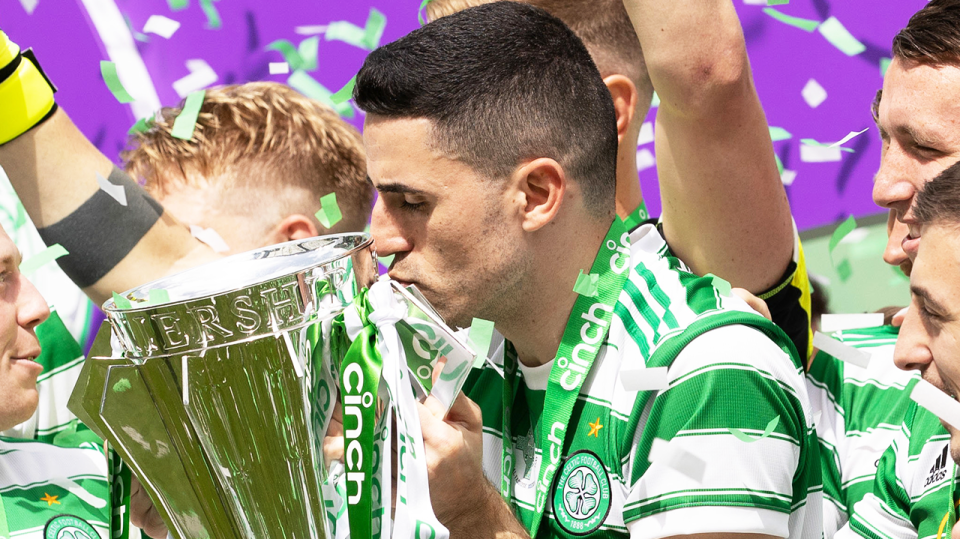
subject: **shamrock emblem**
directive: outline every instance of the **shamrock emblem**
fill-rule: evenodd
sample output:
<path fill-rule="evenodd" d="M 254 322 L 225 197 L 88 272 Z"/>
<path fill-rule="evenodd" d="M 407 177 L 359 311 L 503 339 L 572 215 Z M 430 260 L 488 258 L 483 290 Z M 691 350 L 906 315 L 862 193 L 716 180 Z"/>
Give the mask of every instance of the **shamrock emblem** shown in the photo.
<path fill-rule="evenodd" d="M 574 519 L 586 519 L 593 513 L 599 504 L 599 485 L 593 471 L 586 467 L 581 467 L 574 472 L 567 481 L 564 487 L 564 503 L 567 510 Z"/>

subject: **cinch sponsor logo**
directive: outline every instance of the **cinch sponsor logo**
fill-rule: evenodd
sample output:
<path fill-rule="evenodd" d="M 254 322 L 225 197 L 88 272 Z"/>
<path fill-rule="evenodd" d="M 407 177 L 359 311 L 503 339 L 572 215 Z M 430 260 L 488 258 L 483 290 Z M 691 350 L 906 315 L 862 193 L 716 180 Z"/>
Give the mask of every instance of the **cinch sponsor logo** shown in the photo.
<path fill-rule="evenodd" d="M 630 256 L 630 240 L 628 232 L 621 235 L 620 247 L 612 240 L 608 240 L 606 244 L 607 250 L 616 251 L 610 258 L 610 266 L 612 271 L 619 275 L 628 269 Z"/>
<path fill-rule="evenodd" d="M 557 358 L 557 366 L 564 370 L 560 380 L 561 386 L 568 391 L 573 391 L 579 386 L 583 378 L 587 373 L 589 365 L 588 361 L 582 358 L 582 354 L 595 354 L 597 347 L 601 342 L 606 328 L 609 322 L 603 319 L 604 314 L 612 314 L 613 308 L 602 303 L 595 303 L 580 317 L 585 321 L 580 330 L 581 343 L 577 344 L 572 351 L 572 361 L 563 357 Z M 605 312 L 598 315 L 600 310 Z"/>
<path fill-rule="evenodd" d="M 342 388 L 344 392 L 344 418 L 345 438 L 350 439 L 345 452 L 345 460 L 347 471 L 346 477 L 348 498 L 347 503 L 353 505 L 359 503 L 362 496 L 362 485 L 366 478 L 366 474 L 362 471 L 363 463 L 363 449 L 359 437 L 363 430 L 363 417 L 362 408 L 370 408 L 373 404 L 374 399 L 370 392 L 362 393 L 364 382 L 364 373 L 358 363 L 351 363 L 344 369 Z M 347 428 L 349 417 L 355 418 L 355 428 Z M 355 484 L 355 494 L 350 495 L 350 484 Z"/>

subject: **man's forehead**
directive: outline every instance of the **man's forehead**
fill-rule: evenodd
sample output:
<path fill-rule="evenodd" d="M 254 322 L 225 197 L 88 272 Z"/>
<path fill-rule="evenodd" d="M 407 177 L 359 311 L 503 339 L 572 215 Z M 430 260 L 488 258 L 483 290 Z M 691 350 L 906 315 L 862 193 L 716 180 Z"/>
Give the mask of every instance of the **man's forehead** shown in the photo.
<path fill-rule="evenodd" d="M 881 128 L 891 134 L 918 136 L 925 138 L 942 138 L 946 142 L 960 139 L 960 100 L 955 98 L 960 95 L 960 67 L 950 66 L 935 66 L 895 60 L 887 72 L 879 105 L 879 123 Z"/>

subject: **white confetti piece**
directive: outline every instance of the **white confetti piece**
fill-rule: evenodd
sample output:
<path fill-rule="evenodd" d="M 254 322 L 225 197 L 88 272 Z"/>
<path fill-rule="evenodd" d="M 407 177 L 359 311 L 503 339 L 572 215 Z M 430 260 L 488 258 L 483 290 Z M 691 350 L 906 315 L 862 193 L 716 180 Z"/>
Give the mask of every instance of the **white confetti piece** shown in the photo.
<path fill-rule="evenodd" d="M 288 74 L 290 71 L 289 64 L 285 62 L 270 62 L 269 65 L 269 72 L 271 75 L 280 74 Z"/>
<path fill-rule="evenodd" d="M 652 122 L 644 122 L 641 127 L 638 138 L 638 145 L 644 145 L 649 143 L 654 142 L 654 128 Z"/>
<path fill-rule="evenodd" d="M 825 314 L 821 315 L 820 328 L 823 333 L 831 333 L 837 331 L 877 327 L 883 325 L 884 317 L 882 313 L 864 313 L 860 314 Z"/>
<path fill-rule="evenodd" d="M 783 173 L 781 175 L 781 180 L 783 185 L 788 186 L 792 185 L 797 175 L 796 171 L 784 169 Z"/>
<path fill-rule="evenodd" d="M 864 130 L 857 132 L 850 131 L 844 138 L 839 141 L 829 145 L 832 148 L 841 146 L 850 140 L 866 132 L 869 129 L 864 129 Z"/>
<path fill-rule="evenodd" d="M 820 146 L 814 146 L 801 143 L 800 150 L 801 161 L 811 163 L 832 162 L 841 161 L 842 157 L 842 152 L 841 148 L 835 148 Z"/>
<path fill-rule="evenodd" d="M 39 0 L 19 0 L 22 6 L 29 15 L 32 15 L 35 9 L 38 4 Z"/>
<path fill-rule="evenodd" d="M 628 391 L 656 391 L 665 389 L 669 386 L 668 371 L 667 367 L 658 367 L 656 368 L 647 368 L 627 370 L 621 370 L 620 375 L 621 383 L 624 389 Z"/>
<path fill-rule="evenodd" d="M 744 5 L 757 5 L 766 6 L 768 0 L 743 0 Z"/>
<path fill-rule="evenodd" d="M 818 331 L 814 335 L 813 346 L 838 359 L 866 369 L 870 361 L 870 356 L 864 352 L 847 345 L 828 336 Z"/>
<path fill-rule="evenodd" d="M 826 90 L 814 79 L 810 79 L 804 87 L 801 93 L 802 96 L 808 105 L 812 108 L 816 108 L 826 100 L 828 96 Z"/>
<path fill-rule="evenodd" d="M 112 184 L 108 180 L 98 173 L 96 173 L 97 182 L 101 190 L 105 192 L 123 206 L 127 206 L 127 200 L 124 186 Z"/>
<path fill-rule="evenodd" d="M 106 505 L 106 501 L 101 498 L 94 495 L 77 483 L 70 479 L 65 477 L 55 477 L 49 481 L 66 490 L 86 503 L 98 509 L 103 509 Z"/>
<path fill-rule="evenodd" d="M 184 406 L 189 406 L 189 383 L 188 356 L 184 355 L 182 358 L 182 362 L 181 366 L 182 370 L 182 389 L 183 393 L 182 400 Z"/>
<path fill-rule="evenodd" d="M 208 245 L 216 252 L 224 252 L 229 251 L 229 247 L 219 234 L 213 228 L 205 228 L 195 225 L 190 225 L 190 232 L 196 239 Z"/>
<path fill-rule="evenodd" d="M 190 74 L 174 82 L 172 86 L 178 95 L 183 98 L 195 91 L 203 89 L 215 83 L 218 79 L 217 75 L 207 62 L 201 59 L 192 59 L 186 61 L 186 66 Z"/>
<path fill-rule="evenodd" d="M 177 21 L 161 15 L 151 15 L 143 28 L 143 33 L 152 33 L 168 39 L 180 28 L 181 23 Z"/>
<path fill-rule="evenodd" d="M 706 462 L 695 455 L 670 442 L 657 438 L 652 443 L 650 452 L 648 458 L 649 462 L 658 464 L 677 471 L 698 482 L 702 482 L 706 467 Z"/>
<path fill-rule="evenodd" d="M 655 92 L 654 91 L 652 98 L 650 107 L 652 108 L 656 108 L 658 107 L 660 103 L 660 99 L 657 93 Z"/>
<path fill-rule="evenodd" d="M 300 35 L 311 35 L 322 34 L 326 32 L 328 25 L 305 25 L 295 27 L 294 32 Z"/>
<path fill-rule="evenodd" d="M 656 159 L 652 152 L 648 149 L 644 148 L 639 150 L 637 153 L 636 161 L 638 172 L 656 166 Z"/>
<path fill-rule="evenodd" d="M 920 380 L 914 388 L 910 396 L 917 404 L 931 412 L 954 427 L 960 429 L 960 403 L 936 387 L 925 380 Z"/>

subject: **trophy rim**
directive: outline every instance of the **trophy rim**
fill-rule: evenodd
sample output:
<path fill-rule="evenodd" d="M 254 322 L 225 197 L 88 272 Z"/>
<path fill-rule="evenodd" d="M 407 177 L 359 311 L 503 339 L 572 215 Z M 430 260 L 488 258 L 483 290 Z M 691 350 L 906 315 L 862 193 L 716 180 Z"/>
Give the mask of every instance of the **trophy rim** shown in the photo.
<path fill-rule="evenodd" d="M 275 244 L 235 254 L 150 281 L 129 289 L 118 295 L 136 302 L 128 309 L 117 308 L 114 298 L 108 298 L 100 307 L 110 320 L 115 315 L 154 310 L 163 307 L 167 307 L 196 302 L 236 292 L 268 283 L 288 275 L 292 275 L 348 257 L 369 249 L 375 253 L 373 237 L 368 233 L 359 232 L 317 236 Z M 165 282 L 171 282 L 188 274 L 210 269 L 212 265 L 227 265 L 241 261 L 257 260 L 257 254 L 279 251 L 286 247 L 296 246 L 322 239 L 333 240 L 338 238 L 363 238 L 360 242 L 353 247 L 319 260 L 313 259 L 299 265 L 293 266 L 282 274 L 268 276 L 245 282 L 232 287 L 224 287 L 190 297 L 158 303 L 145 303 L 145 294 L 152 290 L 165 288 L 160 285 Z M 136 292 L 143 292 L 137 296 L 132 296 Z"/>

